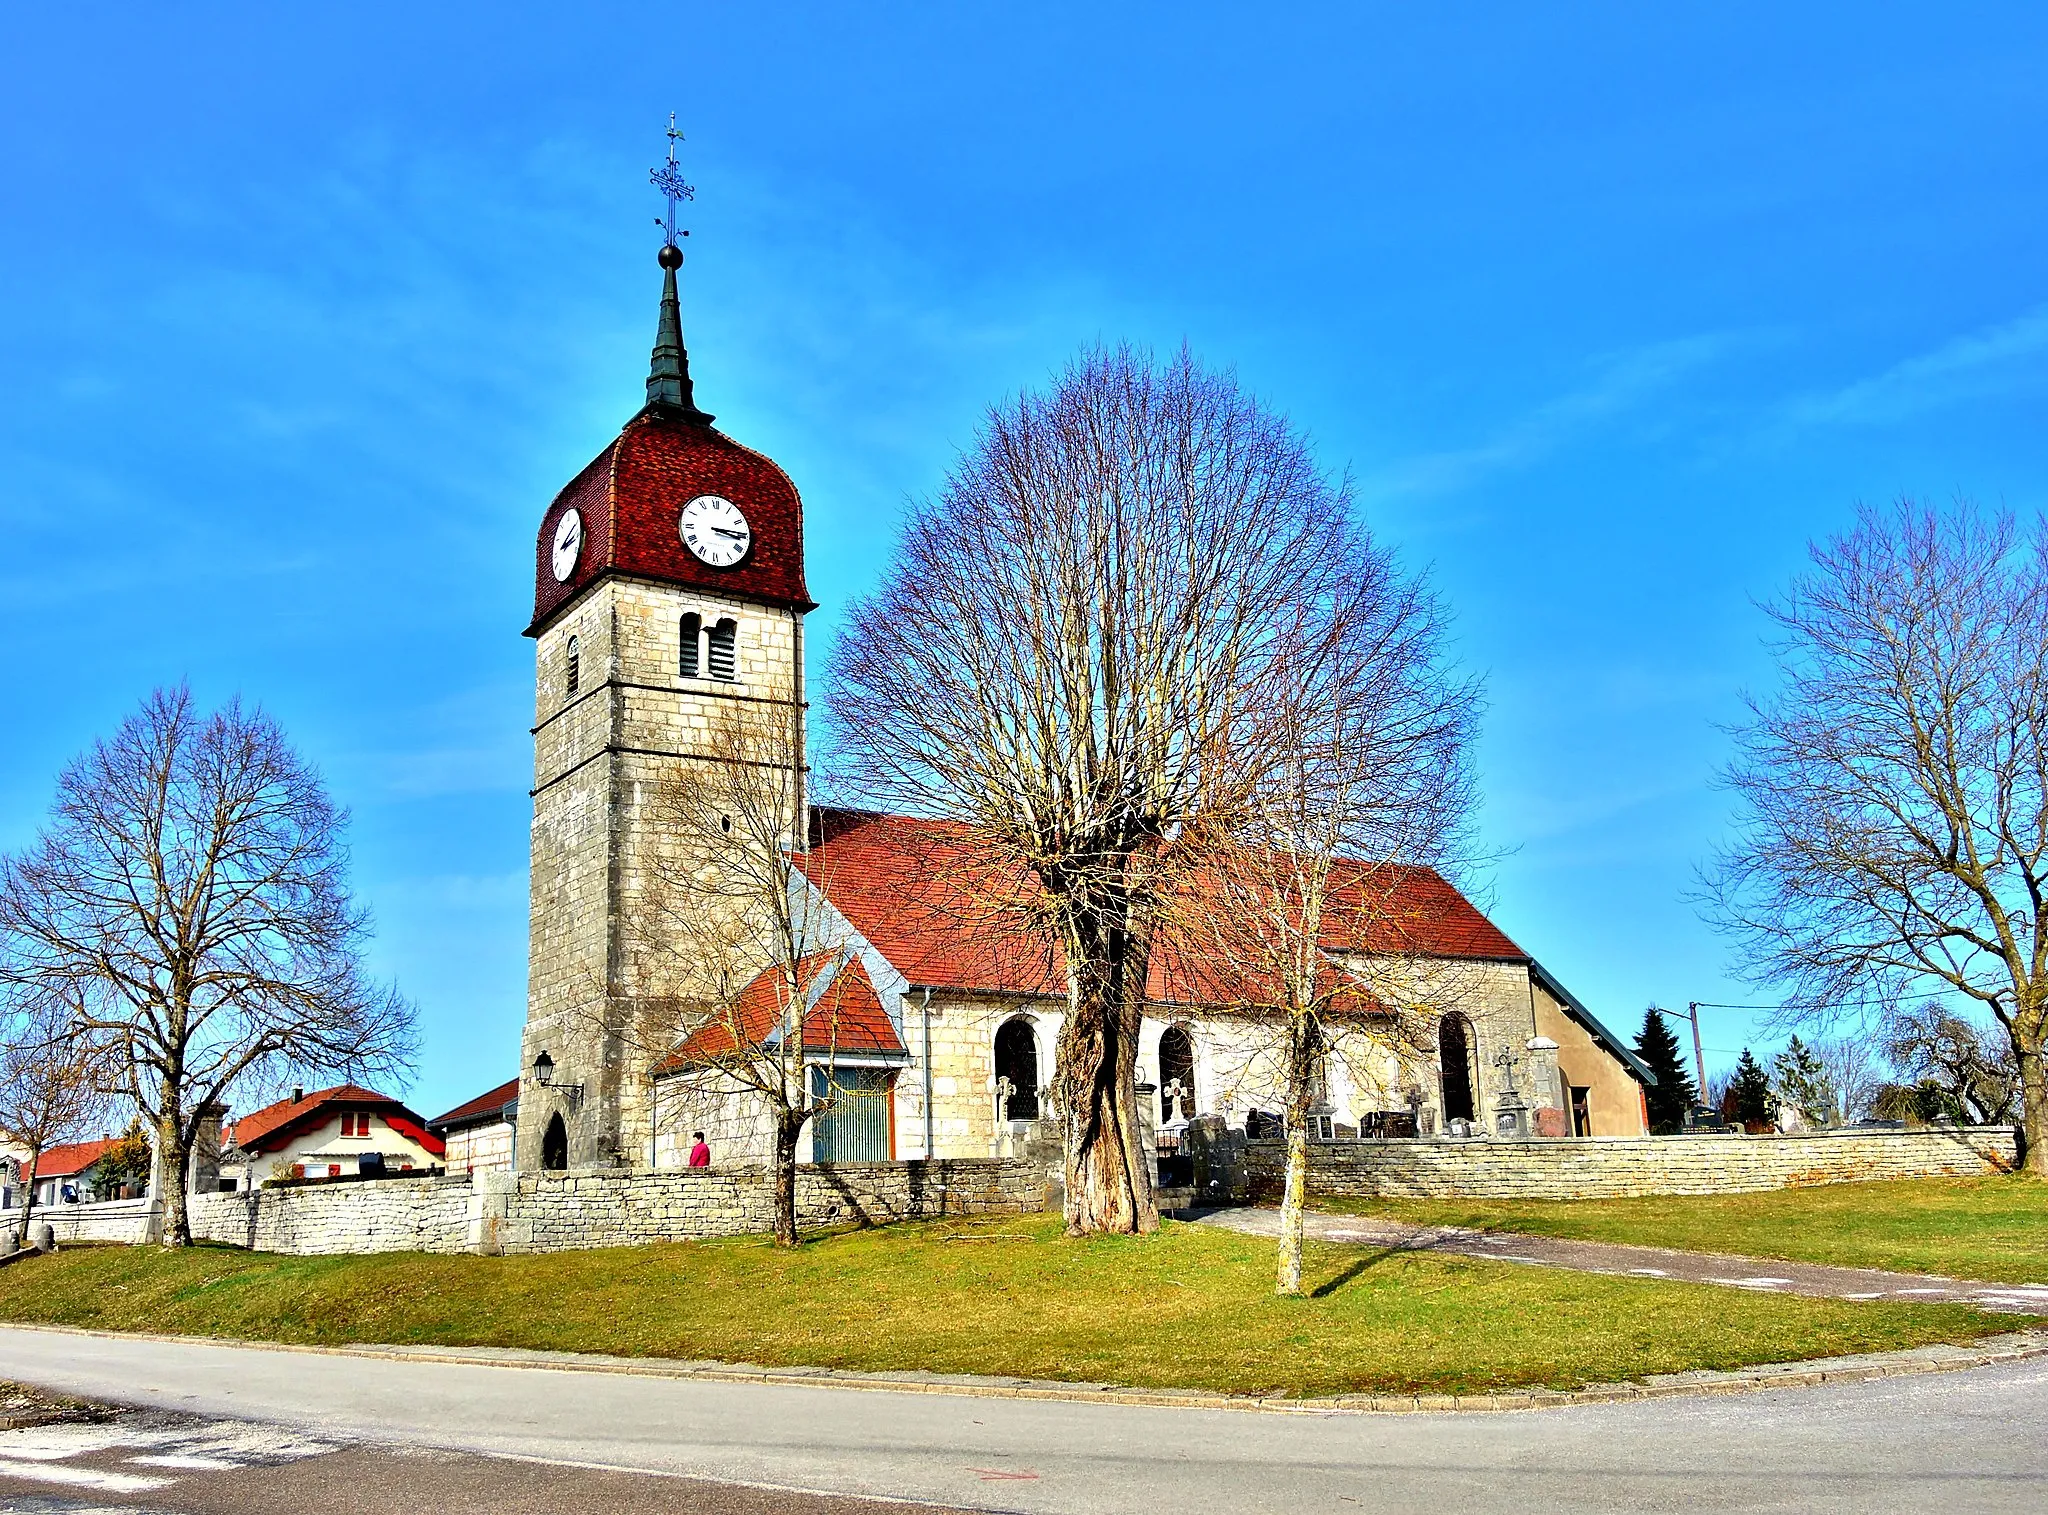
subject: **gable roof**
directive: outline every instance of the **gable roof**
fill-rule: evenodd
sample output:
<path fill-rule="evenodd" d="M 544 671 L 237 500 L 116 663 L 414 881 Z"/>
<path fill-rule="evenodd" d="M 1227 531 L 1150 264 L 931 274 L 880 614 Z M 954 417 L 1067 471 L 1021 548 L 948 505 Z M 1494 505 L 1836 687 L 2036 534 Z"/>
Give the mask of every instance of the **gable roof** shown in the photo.
<path fill-rule="evenodd" d="M 823 807 L 815 809 L 811 847 L 794 860 L 813 885 L 914 986 L 1058 997 L 1066 993 L 1064 974 L 1041 935 L 1028 929 L 1029 913 L 1043 905 L 1044 893 L 1020 865 L 993 857 L 961 823 Z M 1335 954 L 1418 956 L 1525 964 L 1531 959 L 1447 880 L 1427 867 L 1340 865 L 1322 946 Z M 1170 948 L 1153 953 L 1147 997 L 1159 1002 L 1224 1003 L 1231 999 L 1204 953 Z M 1212 885 L 1197 877 L 1187 885 L 1197 898 Z"/>
<path fill-rule="evenodd" d="M 491 1122 L 505 1117 L 510 1106 L 517 1104 L 521 1080 L 514 1078 L 425 1123 L 430 1130 L 444 1134 L 450 1129 Z"/>
<path fill-rule="evenodd" d="M 47 1149 L 39 1155 L 32 1171 L 31 1178 L 42 1179 L 71 1177 L 90 1169 L 119 1139 L 110 1137 L 88 1142 L 57 1145 Z"/>
<path fill-rule="evenodd" d="M 796 963 L 796 980 L 804 989 L 807 1005 L 802 1018 L 803 1051 L 855 1055 L 904 1056 L 904 1047 L 861 962 L 848 951 L 837 949 L 808 956 Z M 780 965 L 760 972 L 736 997 L 729 1011 L 694 1031 L 676 1051 L 658 1065 L 656 1072 L 669 1072 L 731 1058 L 739 1050 L 766 1047 L 776 1040 L 785 1021 L 787 987 Z"/>
<path fill-rule="evenodd" d="M 445 1143 L 425 1128 L 422 1118 L 399 1100 L 360 1086 L 344 1084 L 277 1101 L 238 1119 L 223 1137 L 248 1153 L 280 1150 L 299 1134 L 324 1124 L 344 1107 L 354 1110 L 372 1110 L 384 1115 L 388 1123 L 435 1155 L 445 1151 Z"/>

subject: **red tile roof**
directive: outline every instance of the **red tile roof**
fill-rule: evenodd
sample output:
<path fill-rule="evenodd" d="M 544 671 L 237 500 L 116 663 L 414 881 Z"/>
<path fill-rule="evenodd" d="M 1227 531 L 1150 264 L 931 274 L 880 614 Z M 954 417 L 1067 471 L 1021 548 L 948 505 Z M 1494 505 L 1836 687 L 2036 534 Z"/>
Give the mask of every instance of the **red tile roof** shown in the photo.
<path fill-rule="evenodd" d="M 34 1178 L 62 1178 L 74 1176 L 92 1167 L 115 1144 L 118 1138 L 108 1138 L 98 1140 L 50 1147 L 40 1154 L 32 1174 Z"/>
<path fill-rule="evenodd" d="M 346 1084 L 304 1094 L 297 1099 L 286 1098 L 241 1117 L 224 1134 L 224 1139 L 250 1153 L 281 1150 L 295 1137 L 338 1116 L 343 1108 L 373 1111 L 383 1116 L 388 1124 L 436 1156 L 445 1152 L 445 1141 L 426 1130 L 423 1120 L 400 1100 L 360 1086 Z"/>
<path fill-rule="evenodd" d="M 535 609 L 529 635 L 598 578 L 617 572 L 808 609 L 811 605 L 803 576 L 802 507 L 795 485 L 777 464 L 709 426 L 682 419 L 675 411 L 649 407 L 631 419 L 619 435 L 561 491 L 543 517 L 537 538 Z M 680 511 L 691 499 L 707 494 L 723 496 L 741 509 L 753 536 L 746 557 L 731 569 L 710 568 L 685 547 L 678 532 Z M 569 580 L 556 581 L 551 562 L 554 535 L 561 516 L 573 507 L 581 514 L 585 542 Z"/>
<path fill-rule="evenodd" d="M 1065 976 L 1043 934 L 1030 929 L 1029 916 L 1045 899 L 1037 884 L 1019 865 L 996 858 L 960 823 L 820 807 L 814 814 L 812 847 L 796 861 L 827 898 L 912 984 L 974 991 L 1063 996 Z M 1529 957 L 1451 884 L 1430 868 L 1359 866 L 1339 882 L 1322 945 L 1335 953 L 1418 955 L 1527 963 Z M 1197 950 L 1163 944 L 1153 955 L 1148 995 L 1159 1002 L 1226 1004 L 1240 997 L 1216 982 L 1214 969 Z M 1205 886 L 1199 877 L 1186 886 L 1197 907 Z"/>
<path fill-rule="evenodd" d="M 456 1125 L 477 1123 L 498 1117 L 505 1107 L 519 1096 L 520 1079 L 516 1077 L 426 1123 L 430 1129 L 440 1130 Z"/>
<path fill-rule="evenodd" d="M 859 959 L 837 950 L 807 956 L 797 964 L 796 980 L 814 1000 L 802 1023 L 804 1051 L 849 1054 L 904 1054 L 903 1045 Z M 781 967 L 770 967 L 750 982 L 727 1011 L 695 1030 L 661 1066 L 662 1072 L 730 1057 L 737 1046 L 758 1047 L 768 1042 L 786 1021 L 788 988 Z M 831 975 L 820 993 L 819 982 L 824 975 Z"/>

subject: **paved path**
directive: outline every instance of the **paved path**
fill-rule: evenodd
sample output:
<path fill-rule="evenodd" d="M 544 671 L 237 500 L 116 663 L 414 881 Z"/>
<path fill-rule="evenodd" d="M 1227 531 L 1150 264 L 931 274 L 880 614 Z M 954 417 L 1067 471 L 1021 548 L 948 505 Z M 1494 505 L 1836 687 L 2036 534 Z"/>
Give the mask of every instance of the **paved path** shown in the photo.
<path fill-rule="evenodd" d="M 1527 1515 L 1528 1510 L 1742 1512 L 2034 1512 L 2048 1507 L 2048 1443 L 2033 1430 L 2048 1420 L 2048 1360 L 2035 1359 L 1950 1374 L 1722 1396 L 1682 1397 L 1499 1415 L 1289 1415 L 607 1376 L 573 1371 L 413 1362 L 0 1327 L 0 1376 L 117 1401 L 280 1425 L 293 1435 L 332 1442 L 539 1460 L 538 1466 L 640 1471 L 843 1495 L 898 1496 L 954 1508 L 1102 1515 L 1156 1511 L 1453 1510 L 1481 1515 Z"/>
<path fill-rule="evenodd" d="M 1992 1283 L 1858 1268 L 1454 1228 L 1413 1225 L 1389 1219 L 1313 1213 L 1305 1217 L 1305 1229 L 1318 1241 L 1395 1250 L 1423 1250 L 1596 1273 L 1639 1276 L 1847 1300 L 1966 1304 L 1988 1311 L 2048 1316 L 2048 1285 Z M 1266 1207 L 1182 1212 L 1203 1223 L 1254 1235 L 1278 1235 L 1279 1211 Z"/>

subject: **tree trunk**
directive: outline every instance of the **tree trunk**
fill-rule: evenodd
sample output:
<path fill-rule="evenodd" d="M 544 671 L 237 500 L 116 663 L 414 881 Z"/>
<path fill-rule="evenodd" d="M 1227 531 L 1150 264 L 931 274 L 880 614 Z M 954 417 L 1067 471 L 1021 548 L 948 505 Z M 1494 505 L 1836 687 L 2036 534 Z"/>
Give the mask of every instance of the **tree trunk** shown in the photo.
<path fill-rule="evenodd" d="M 774 1202 L 774 1241 L 778 1247 L 795 1247 L 798 1243 L 796 1212 L 796 1149 L 803 1122 L 800 1115 L 785 1109 L 777 1112 L 776 1123 L 773 1184 Z"/>
<path fill-rule="evenodd" d="M 1286 1104 L 1285 1109 L 1286 1169 L 1280 1219 L 1280 1231 L 1276 1273 L 1276 1293 L 1285 1296 L 1302 1295 L 1302 1260 L 1308 1153 L 1307 1118 L 1312 1102 L 1321 1044 L 1319 1028 L 1314 1021 L 1293 1016 L 1287 1030 Z"/>
<path fill-rule="evenodd" d="M 1290 1114 L 1286 1132 L 1287 1150 L 1285 1182 L 1280 1217 L 1280 1232 L 1276 1276 L 1276 1293 L 1285 1296 L 1300 1296 L 1304 1292 L 1302 1282 L 1302 1262 L 1307 1161 L 1307 1135 L 1305 1121 Z"/>
<path fill-rule="evenodd" d="M 29 1178 L 24 1181 L 22 1212 L 16 1235 L 14 1251 L 26 1249 L 37 1183 L 35 1179 Z M 31 1149 L 28 1160 L 21 1170 L 24 1174 L 32 1173 L 40 1161 L 42 1150 L 39 1146 Z"/>
<path fill-rule="evenodd" d="M 158 1194 L 162 1217 L 161 1247 L 169 1248 L 188 1247 L 192 1245 L 187 1194 L 187 1168 L 189 1156 L 182 1123 L 176 1112 L 167 1106 L 165 1115 L 159 1120 L 156 1159 Z"/>
<path fill-rule="evenodd" d="M 2048 1072 L 2039 1038 L 2034 1038 L 2032 1047 L 2022 1047 L 2015 1035 L 2015 1050 L 2020 1076 L 2022 1104 L 2021 1135 L 2024 1152 L 2021 1172 L 2032 1178 L 2048 1178 Z"/>
<path fill-rule="evenodd" d="M 1095 912 L 1080 912 L 1068 931 L 1069 1005 L 1056 1045 L 1056 1077 L 1065 1137 L 1066 1229 L 1068 1236 L 1108 1233 L 1145 1234 L 1158 1229 L 1148 1167 L 1142 1160 L 1142 1132 L 1136 1112 L 1134 1013 L 1141 1013 L 1143 957 L 1134 971 L 1130 965 L 1132 939 L 1119 929 L 1102 930 Z M 1138 988 L 1127 991 L 1126 973 L 1136 972 Z M 1126 950 L 1112 951 L 1112 941 Z"/>

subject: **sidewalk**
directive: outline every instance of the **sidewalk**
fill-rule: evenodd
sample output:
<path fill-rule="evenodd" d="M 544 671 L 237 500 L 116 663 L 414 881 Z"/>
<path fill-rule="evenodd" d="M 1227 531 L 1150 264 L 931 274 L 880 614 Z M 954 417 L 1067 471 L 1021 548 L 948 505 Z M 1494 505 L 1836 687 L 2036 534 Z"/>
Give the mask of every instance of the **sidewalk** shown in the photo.
<path fill-rule="evenodd" d="M 2048 1316 L 2048 1284 L 2004 1284 L 1838 1266 L 1454 1228 L 1418 1226 L 1383 1218 L 1341 1216 L 1311 1212 L 1305 1216 L 1305 1233 L 1319 1242 L 1403 1251 L 1430 1251 L 1586 1272 L 1656 1278 L 1824 1298 L 1915 1303 L 1961 1303 L 1986 1311 Z M 1279 1212 L 1268 1207 L 1183 1211 L 1187 1219 L 1250 1235 L 1278 1236 Z"/>

